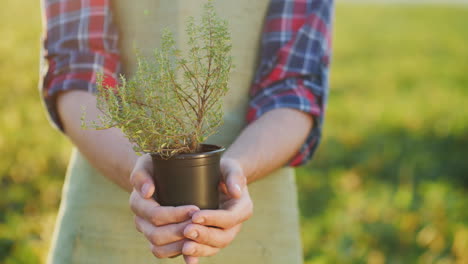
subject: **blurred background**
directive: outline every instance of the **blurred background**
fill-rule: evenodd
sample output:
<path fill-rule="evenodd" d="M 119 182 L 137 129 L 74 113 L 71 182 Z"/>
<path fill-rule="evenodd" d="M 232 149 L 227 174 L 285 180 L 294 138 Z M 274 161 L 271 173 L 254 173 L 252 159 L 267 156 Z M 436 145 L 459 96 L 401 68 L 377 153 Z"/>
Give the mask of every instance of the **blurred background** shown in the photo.
<path fill-rule="evenodd" d="M 331 86 L 323 140 L 315 159 L 305 167 L 297 169 L 305 263 L 440 263 L 468 263 L 468 8 L 467 1 L 417 1 L 379 1 L 371 2 L 343 0 L 337 3 L 334 30 L 334 54 L 331 72 Z M 62 184 L 72 145 L 47 122 L 37 87 L 38 82 L 41 21 L 39 0 L 2 0 L 0 17 L 0 264 L 44 263 L 60 200 Z"/>

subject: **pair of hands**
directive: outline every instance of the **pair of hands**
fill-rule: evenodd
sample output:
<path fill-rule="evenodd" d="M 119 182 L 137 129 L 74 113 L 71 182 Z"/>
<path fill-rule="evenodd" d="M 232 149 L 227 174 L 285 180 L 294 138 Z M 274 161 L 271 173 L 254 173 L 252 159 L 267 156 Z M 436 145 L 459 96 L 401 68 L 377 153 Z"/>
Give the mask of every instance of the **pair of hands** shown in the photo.
<path fill-rule="evenodd" d="M 138 159 L 130 178 L 133 186 L 133 190 L 130 196 L 130 206 L 135 215 L 135 221 L 136 229 L 143 234 L 150 243 L 152 253 L 159 258 L 175 257 L 182 254 L 187 264 L 193 264 L 198 263 L 198 257 L 212 256 L 231 243 L 239 232 L 243 222 L 251 217 L 253 210 L 253 205 L 248 191 L 246 178 L 240 165 L 236 160 L 225 158 L 221 159 L 221 165 L 222 180 L 219 186 L 220 196 L 220 208 L 216 210 L 201 210 L 197 207 L 192 205 L 174 207 L 168 206 L 160 206 L 152 197 L 155 187 L 151 177 L 152 173 L 152 163 L 150 155 L 144 155 Z"/>

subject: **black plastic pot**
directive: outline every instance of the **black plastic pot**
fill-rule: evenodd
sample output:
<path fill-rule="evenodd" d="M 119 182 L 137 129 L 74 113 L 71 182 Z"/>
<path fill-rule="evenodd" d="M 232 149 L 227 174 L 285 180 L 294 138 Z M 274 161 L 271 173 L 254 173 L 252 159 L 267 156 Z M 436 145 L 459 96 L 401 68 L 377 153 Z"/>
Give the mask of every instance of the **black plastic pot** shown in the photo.
<path fill-rule="evenodd" d="M 154 198 L 160 205 L 165 206 L 195 205 L 202 209 L 218 209 L 218 185 L 221 179 L 220 164 L 221 153 L 226 149 L 217 145 L 202 144 L 202 152 L 191 154 L 180 154 L 168 159 L 163 159 L 156 154 L 152 156 L 154 170 L 153 177 L 156 187 Z"/>

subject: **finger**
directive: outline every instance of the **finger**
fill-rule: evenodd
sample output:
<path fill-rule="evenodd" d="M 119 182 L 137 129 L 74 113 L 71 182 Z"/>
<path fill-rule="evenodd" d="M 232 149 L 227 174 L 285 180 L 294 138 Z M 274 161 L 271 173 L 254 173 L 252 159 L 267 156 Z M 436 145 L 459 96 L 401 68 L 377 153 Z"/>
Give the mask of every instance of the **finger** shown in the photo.
<path fill-rule="evenodd" d="M 226 159 L 222 161 L 221 170 L 228 191 L 230 196 L 234 198 L 240 198 L 243 190 L 246 184 L 246 180 L 243 172 L 241 166 L 235 161 L 230 159 Z"/>
<path fill-rule="evenodd" d="M 213 226 L 225 229 L 231 228 L 238 224 L 243 222 L 250 218 L 252 214 L 253 210 L 253 205 L 251 201 L 248 197 L 248 193 L 246 193 L 241 199 L 235 200 L 233 204 L 229 209 L 225 210 L 221 209 L 215 210 L 203 210 L 195 212 L 192 217 L 192 222 L 198 224 L 206 226 Z"/>
<path fill-rule="evenodd" d="M 167 258 L 171 257 L 176 256 L 182 253 L 182 249 L 184 244 L 186 241 L 185 240 L 181 240 L 176 242 L 160 246 L 153 245 L 153 243 L 151 246 L 151 250 L 154 256 L 158 258 Z"/>
<path fill-rule="evenodd" d="M 198 257 L 188 256 L 184 255 L 184 259 L 186 263 L 187 264 L 197 264 L 199 263 L 199 259 Z"/>
<path fill-rule="evenodd" d="M 229 195 L 227 188 L 225 183 L 221 181 L 218 186 L 218 191 L 223 193 L 225 195 Z"/>
<path fill-rule="evenodd" d="M 218 253 L 220 249 L 206 245 L 200 244 L 193 241 L 186 241 L 183 246 L 182 251 L 183 254 L 189 256 L 199 257 L 203 257 L 212 256 Z"/>
<path fill-rule="evenodd" d="M 136 216 L 135 218 L 135 222 L 137 229 L 145 235 L 145 236 L 153 245 L 160 246 L 172 243 L 181 240 L 185 238 L 183 232 L 187 225 L 191 223 L 191 219 L 180 223 L 174 224 L 170 224 L 158 227 L 157 227 L 140 217 Z"/>
<path fill-rule="evenodd" d="M 232 242 L 240 230 L 242 224 L 239 224 L 229 229 L 223 229 L 208 227 L 202 225 L 192 224 L 188 224 L 183 231 L 184 236 L 198 243 L 218 248 L 224 248 Z"/>
<path fill-rule="evenodd" d="M 142 197 L 147 198 L 151 198 L 154 193 L 155 189 L 154 183 L 151 176 L 153 170 L 152 165 L 152 160 L 150 155 L 146 154 L 138 158 L 135 166 L 130 176 L 130 181 L 133 187 L 140 193 Z"/>
<path fill-rule="evenodd" d="M 160 206 L 157 202 L 152 199 L 143 199 L 137 192 L 133 191 L 130 197 L 130 206 L 132 210 L 136 215 L 145 219 L 156 226 L 160 226 L 175 223 L 179 223 L 190 219 L 194 212 L 199 211 L 199 208 L 193 205 L 181 206 L 176 207 L 166 206 Z"/>
<path fill-rule="evenodd" d="M 221 228 L 229 228 L 235 226 L 239 222 L 237 216 L 231 211 L 219 209 L 217 210 L 204 210 L 194 214 L 192 217 L 192 222 L 198 224 L 208 226 L 213 226 Z"/>
<path fill-rule="evenodd" d="M 244 179 L 243 175 L 236 172 L 236 174 L 232 173 L 227 177 L 226 184 L 229 195 L 233 198 L 240 198 L 242 194 L 243 187 L 245 184 L 243 183 Z"/>

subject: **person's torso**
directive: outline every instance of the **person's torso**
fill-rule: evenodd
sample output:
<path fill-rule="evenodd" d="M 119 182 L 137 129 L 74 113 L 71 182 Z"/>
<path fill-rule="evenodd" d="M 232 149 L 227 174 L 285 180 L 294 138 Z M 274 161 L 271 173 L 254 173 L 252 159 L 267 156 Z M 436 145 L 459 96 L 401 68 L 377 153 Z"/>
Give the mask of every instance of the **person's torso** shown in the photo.
<path fill-rule="evenodd" d="M 128 194 L 96 171 L 77 150 L 72 158 L 67 174 L 53 249 L 50 258 L 50 263 L 112 263 L 116 264 L 131 263 L 184 263 L 183 258 L 169 259 L 155 259 L 148 248 L 148 242 L 143 235 L 134 230 L 133 215 L 128 207 Z M 241 231 L 230 245 L 215 256 L 201 259 L 201 263 L 221 263 L 228 264 L 239 263 L 298 264 L 302 262 L 296 189 L 293 168 L 283 168 L 249 185 L 249 191 L 255 207 L 253 217 L 245 222 Z M 232 54 L 236 67 L 232 72 L 229 84 L 230 90 L 224 100 L 224 123 L 219 133 L 209 139 L 210 143 L 229 146 L 245 125 L 244 116 L 247 108 L 249 87 L 254 74 L 263 21 L 269 2 L 268 0 L 216 0 L 214 3 L 217 13 L 229 22 L 232 38 Z M 136 69 L 135 48 L 139 48 L 142 55 L 151 56 L 154 48 L 159 46 L 160 34 L 165 27 L 172 29 L 180 49 L 185 50 L 185 22 L 188 16 L 199 18 L 205 0 L 111 0 L 120 34 L 120 48 L 125 74 L 129 77 Z"/>

